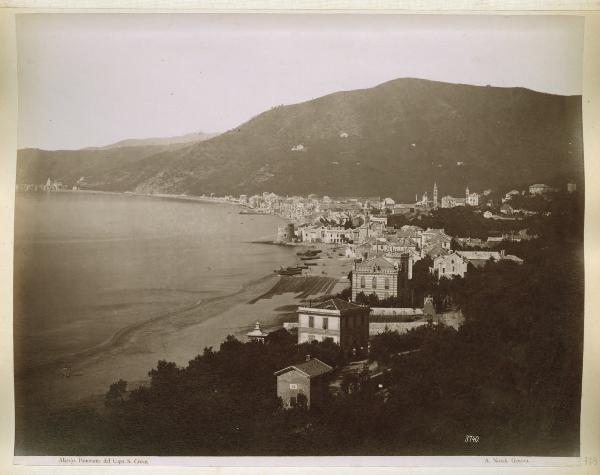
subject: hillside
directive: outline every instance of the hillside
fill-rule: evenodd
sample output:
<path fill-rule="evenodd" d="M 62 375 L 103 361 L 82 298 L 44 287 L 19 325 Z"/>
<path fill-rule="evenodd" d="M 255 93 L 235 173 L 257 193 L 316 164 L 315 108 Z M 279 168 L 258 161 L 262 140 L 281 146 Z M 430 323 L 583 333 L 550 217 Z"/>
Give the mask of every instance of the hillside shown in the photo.
<path fill-rule="evenodd" d="M 90 187 L 108 190 L 200 194 L 205 193 L 234 194 L 270 191 L 281 194 L 378 195 L 404 200 L 414 199 L 415 193 L 430 189 L 435 179 L 442 195 L 449 193 L 462 195 L 467 184 L 474 190 L 540 182 L 563 184 L 568 178 L 583 182 L 583 156 L 580 95 L 567 97 L 541 93 L 521 88 L 500 88 L 452 84 L 416 79 L 397 79 L 369 89 L 340 92 L 299 104 L 278 107 L 265 112 L 234 129 L 208 140 L 181 145 L 123 148 L 66 152 L 45 152 L 20 150 L 18 160 L 18 183 L 42 182 L 49 176 L 67 183 L 83 176 Z"/>

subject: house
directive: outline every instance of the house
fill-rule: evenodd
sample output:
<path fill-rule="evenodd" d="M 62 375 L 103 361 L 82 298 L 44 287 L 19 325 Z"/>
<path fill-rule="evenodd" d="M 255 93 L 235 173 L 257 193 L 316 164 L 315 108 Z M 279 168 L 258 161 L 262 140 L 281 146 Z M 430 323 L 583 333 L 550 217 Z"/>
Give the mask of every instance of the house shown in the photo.
<path fill-rule="evenodd" d="M 352 300 L 356 302 L 356 297 L 359 293 L 370 294 L 375 294 L 380 299 L 384 299 L 390 297 L 397 297 L 399 289 L 404 287 L 406 282 L 409 278 L 409 272 L 412 273 L 411 267 L 408 254 L 403 254 L 401 260 L 400 264 L 389 258 L 376 256 L 359 263 L 354 263 L 352 285 Z"/>
<path fill-rule="evenodd" d="M 465 204 L 469 206 L 479 206 L 479 202 L 480 194 L 476 193 L 471 193 L 469 192 L 469 188 L 467 186 L 465 196 Z"/>
<path fill-rule="evenodd" d="M 397 203 L 393 206 L 392 210 L 392 214 L 399 215 L 406 215 L 413 214 L 416 212 L 416 208 L 415 204 Z"/>
<path fill-rule="evenodd" d="M 298 307 L 299 320 L 298 333 L 298 344 L 314 341 L 323 341 L 329 338 L 339 345 L 346 354 L 365 354 L 368 347 L 368 322 L 369 308 L 364 306 L 336 298 L 332 298 L 318 304 Z"/>
<path fill-rule="evenodd" d="M 422 255 L 427 255 L 433 258 L 441 255 L 445 255 L 449 253 L 451 248 L 451 238 L 448 236 L 437 236 L 429 241 L 422 250 Z"/>
<path fill-rule="evenodd" d="M 504 243 L 504 236 L 489 236 L 486 241 L 486 244 L 490 246 L 493 246 Z"/>
<path fill-rule="evenodd" d="M 498 251 L 457 251 L 458 254 L 465 259 L 472 265 L 477 268 L 481 268 L 485 266 L 488 261 L 495 261 L 508 260 L 522 265 L 523 260 L 516 256 L 512 255 L 506 255 L 504 250 L 500 250 Z"/>
<path fill-rule="evenodd" d="M 423 229 L 417 226 L 411 225 L 403 225 L 400 229 L 400 231 L 408 233 L 413 233 L 409 235 L 411 236 L 415 235 L 419 232 L 424 230 Z"/>
<path fill-rule="evenodd" d="M 481 268 L 485 266 L 490 260 L 495 261 L 500 261 L 503 257 L 505 251 L 456 251 L 461 256 L 468 262 L 472 265 L 477 268 Z"/>
<path fill-rule="evenodd" d="M 444 229 L 433 229 L 429 228 L 421 233 L 421 242 L 420 246 L 422 255 L 427 255 L 431 257 L 435 257 L 439 255 L 445 255 L 450 251 L 452 238 L 444 232 Z"/>
<path fill-rule="evenodd" d="M 307 360 L 302 363 L 286 367 L 274 373 L 277 378 L 277 395 L 281 400 L 284 408 L 291 408 L 297 406 L 302 399 L 305 399 L 307 409 L 316 405 L 321 401 L 327 392 L 328 382 L 327 376 L 333 371 L 332 367 L 315 358 L 311 358 L 307 355 Z"/>
<path fill-rule="evenodd" d="M 360 244 L 354 246 L 354 258 L 361 259 L 365 260 L 369 258 L 369 256 L 373 254 L 373 243 L 376 241 L 373 239 L 369 239 L 364 242 Z"/>
<path fill-rule="evenodd" d="M 450 248 L 451 237 L 445 233 L 444 229 L 427 228 L 426 230 L 421 232 L 420 235 L 421 240 L 420 245 L 421 249 L 422 248 L 426 247 L 429 242 L 437 238 L 441 238 L 444 241 L 448 242 L 447 248 Z"/>
<path fill-rule="evenodd" d="M 514 189 L 505 194 L 505 196 L 503 199 L 503 201 L 507 201 L 511 200 L 514 196 L 516 196 L 520 195 L 520 192 L 518 190 L 514 190 Z"/>
<path fill-rule="evenodd" d="M 555 191 L 556 190 L 552 187 L 548 185 L 544 184 L 534 184 L 529 186 L 529 193 L 533 195 L 541 195 Z"/>
<path fill-rule="evenodd" d="M 441 197 L 441 207 L 444 208 L 451 208 L 460 206 L 464 206 L 466 205 L 465 198 L 456 198 L 448 195 Z"/>
<path fill-rule="evenodd" d="M 379 238 L 373 241 L 372 240 L 371 249 L 375 254 L 386 253 L 394 253 L 399 254 L 399 253 L 415 251 L 418 249 L 418 245 L 417 241 L 411 238 L 393 236 L 387 239 L 385 238 Z"/>
<path fill-rule="evenodd" d="M 450 252 L 450 254 L 437 256 L 433 261 L 433 267 L 430 268 L 430 272 L 437 276 L 438 280 L 443 277 L 450 278 L 455 276 L 464 277 L 468 267 L 468 260 L 464 258 L 457 252 Z"/>
<path fill-rule="evenodd" d="M 465 238 L 457 237 L 455 239 L 457 243 L 464 247 L 468 247 L 485 246 L 485 244 L 481 239 L 477 238 L 473 238 L 469 237 Z"/>

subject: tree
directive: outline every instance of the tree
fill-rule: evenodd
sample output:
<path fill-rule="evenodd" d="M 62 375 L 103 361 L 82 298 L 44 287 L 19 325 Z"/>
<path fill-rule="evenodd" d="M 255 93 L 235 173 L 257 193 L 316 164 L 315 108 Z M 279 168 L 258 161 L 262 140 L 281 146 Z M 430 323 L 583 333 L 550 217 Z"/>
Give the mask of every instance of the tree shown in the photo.
<path fill-rule="evenodd" d="M 122 379 L 118 379 L 120 380 L 110 385 L 109 389 L 105 396 L 105 405 L 108 407 L 113 406 L 119 403 L 123 402 L 127 389 L 127 382 Z"/>

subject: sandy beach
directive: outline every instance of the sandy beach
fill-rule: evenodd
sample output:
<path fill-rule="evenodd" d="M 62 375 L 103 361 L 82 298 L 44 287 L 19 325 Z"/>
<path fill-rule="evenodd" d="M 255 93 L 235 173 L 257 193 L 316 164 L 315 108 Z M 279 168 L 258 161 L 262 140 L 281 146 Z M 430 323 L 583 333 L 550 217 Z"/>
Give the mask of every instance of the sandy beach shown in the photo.
<path fill-rule="evenodd" d="M 267 275 L 244 286 L 232 294 L 202 301 L 195 305 L 136 324 L 120 330 L 109 340 L 98 346 L 71 356 L 71 377 L 64 377 L 61 364 L 47 365 L 17 377 L 15 383 L 21 410 L 62 407 L 80 400 L 104 394 L 112 383 L 123 378 L 134 386 L 146 381 L 148 373 L 162 359 L 184 366 L 207 347 L 217 347 L 230 334 L 242 339 L 258 320 L 267 331 L 280 328 L 282 321 L 295 321 L 295 308 L 307 299 L 335 293 L 348 285 L 347 275 L 351 268 L 351 260 L 339 256 L 339 250 L 329 249 L 323 244 L 321 256 L 304 276 L 282 277 L 276 274 Z"/>

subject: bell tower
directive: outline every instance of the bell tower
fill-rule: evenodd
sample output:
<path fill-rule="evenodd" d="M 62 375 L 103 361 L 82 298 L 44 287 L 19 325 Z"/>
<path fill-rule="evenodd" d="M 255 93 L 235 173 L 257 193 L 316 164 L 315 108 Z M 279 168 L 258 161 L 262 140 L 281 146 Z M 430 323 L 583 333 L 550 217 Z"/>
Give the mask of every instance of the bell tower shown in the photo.
<path fill-rule="evenodd" d="M 434 208 L 437 208 L 438 206 L 438 191 L 436 182 L 434 182 L 433 193 L 433 204 Z"/>

